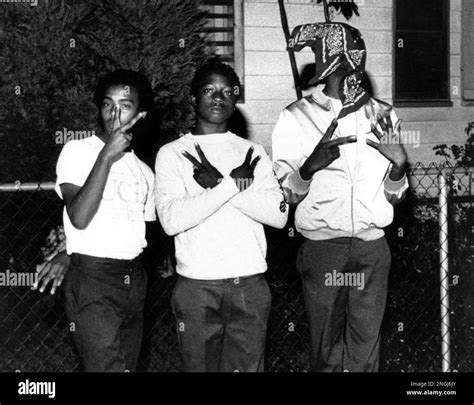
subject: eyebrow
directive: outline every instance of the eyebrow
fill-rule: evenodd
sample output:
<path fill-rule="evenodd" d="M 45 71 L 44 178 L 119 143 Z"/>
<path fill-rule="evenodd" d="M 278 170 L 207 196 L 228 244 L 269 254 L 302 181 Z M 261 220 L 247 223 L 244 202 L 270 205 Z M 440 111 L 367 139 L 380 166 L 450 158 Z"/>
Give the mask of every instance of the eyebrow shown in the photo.
<path fill-rule="evenodd" d="M 134 101 L 131 99 L 120 99 L 119 102 L 129 102 L 133 104 L 134 104 Z M 114 100 L 110 97 L 106 96 L 104 96 L 103 100 L 108 99 L 108 100 L 112 100 L 112 101 Z"/>
<path fill-rule="evenodd" d="M 211 82 L 209 83 L 205 83 L 200 86 L 202 87 L 210 85 L 215 85 L 215 83 Z M 228 87 L 232 88 L 234 87 L 230 84 L 224 84 L 224 87 Z"/>

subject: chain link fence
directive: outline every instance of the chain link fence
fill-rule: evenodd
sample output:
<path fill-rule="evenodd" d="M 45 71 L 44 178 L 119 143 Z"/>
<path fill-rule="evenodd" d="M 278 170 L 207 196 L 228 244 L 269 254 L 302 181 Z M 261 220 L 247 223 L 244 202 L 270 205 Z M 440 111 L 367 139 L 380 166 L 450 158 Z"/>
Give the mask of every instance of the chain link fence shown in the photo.
<path fill-rule="evenodd" d="M 472 169 L 417 165 L 410 170 L 410 193 L 401 205 L 397 207 L 394 221 L 386 233 L 392 252 L 392 266 L 389 281 L 388 301 L 382 331 L 380 370 L 397 372 L 440 371 L 445 363 L 450 371 L 474 371 L 474 275 L 472 265 L 474 250 L 472 236 Z M 80 371 L 63 306 L 61 289 L 54 295 L 32 291 L 27 287 L 2 285 L 0 289 L 0 371 L 47 372 Z M 284 230 L 267 229 L 269 271 L 267 277 L 272 291 L 273 301 L 268 328 L 266 370 L 273 372 L 300 372 L 308 370 L 309 350 L 309 335 L 299 277 L 295 269 L 296 254 L 302 241 L 291 219 Z M 25 186 L 18 183 L 0 186 L 0 271 L 4 274 L 35 273 L 35 266 L 45 260 L 62 219 L 62 205 L 52 188 L 52 183 Z M 139 371 L 179 371 L 180 361 L 174 319 L 169 302 L 176 278 L 171 270 L 170 251 L 160 263 L 149 271 L 149 281 L 145 312 L 144 338 Z M 439 194 L 440 175 L 445 179 L 447 220 L 448 271 L 445 275 L 445 286 L 449 287 L 449 301 L 440 284 L 440 218 Z M 443 297 L 445 310 L 443 320 L 445 327 L 442 338 L 441 301 Z M 446 354 L 446 339 L 450 343 Z"/>

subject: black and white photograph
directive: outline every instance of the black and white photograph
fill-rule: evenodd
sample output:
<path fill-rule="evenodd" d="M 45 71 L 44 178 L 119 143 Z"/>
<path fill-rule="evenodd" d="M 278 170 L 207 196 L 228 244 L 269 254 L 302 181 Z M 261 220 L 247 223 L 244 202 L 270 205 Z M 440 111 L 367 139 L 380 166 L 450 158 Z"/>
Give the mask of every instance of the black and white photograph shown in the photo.
<path fill-rule="evenodd" d="M 0 0 L 0 404 L 139 401 L 175 386 L 191 397 L 206 386 L 245 398 L 253 389 L 294 398 L 312 387 L 316 401 L 356 400 L 401 403 L 474 403 L 474 0 Z"/>

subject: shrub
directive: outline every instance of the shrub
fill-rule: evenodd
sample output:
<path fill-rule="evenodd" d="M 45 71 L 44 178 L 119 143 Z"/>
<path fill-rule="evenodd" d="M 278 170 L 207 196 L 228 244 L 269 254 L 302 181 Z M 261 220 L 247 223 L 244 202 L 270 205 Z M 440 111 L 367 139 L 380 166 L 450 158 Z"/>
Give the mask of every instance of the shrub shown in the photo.
<path fill-rule="evenodd" d="M 117 68 L 138 70 L 145 74 L 152 83 L 161 123 L 161 143 L 188 128 L 192 119 L 192 107 L 188 104 L 189 82 L 196 66 L 205 59 L 204 42 L 199 33 L 204 21 L 204 15 L 199 10 L 197 0 L 176 1 L 156 0 L 103 0 L 99 2 L 91 0 L 43 0 L 35 8 L 26 3 L 3 4 L 0 10 L 0 70 L 3 74 L 0 80 L 0 140 L 3 152 L 0 161 L 1 182 L 53 180 L 56 159 L 62 146 L 55 143 L 56 130 L 89 131 L 95 128 L 96 110 L 92 102 L 92 93 L 99 76 Z M 156 131 L 157 121 L 152 117 L 147 117 Z"/>

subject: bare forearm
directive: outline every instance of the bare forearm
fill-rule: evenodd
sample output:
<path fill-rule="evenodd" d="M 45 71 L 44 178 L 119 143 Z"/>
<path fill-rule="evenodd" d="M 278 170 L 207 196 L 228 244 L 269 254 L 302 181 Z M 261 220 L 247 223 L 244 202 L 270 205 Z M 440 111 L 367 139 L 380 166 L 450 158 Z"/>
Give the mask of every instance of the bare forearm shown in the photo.
<path fill-rule="evenodd" d="M 68 207 L 68 214 L 74 226 L 79 229 L 85 229 L 89 224 L 97 212 L 101 201 L 107 180 L 110 171 L 111 163 L 110 159 L 106 158 L 102 153 L 100 153 L 84 185 L 72 199 Z"/>

